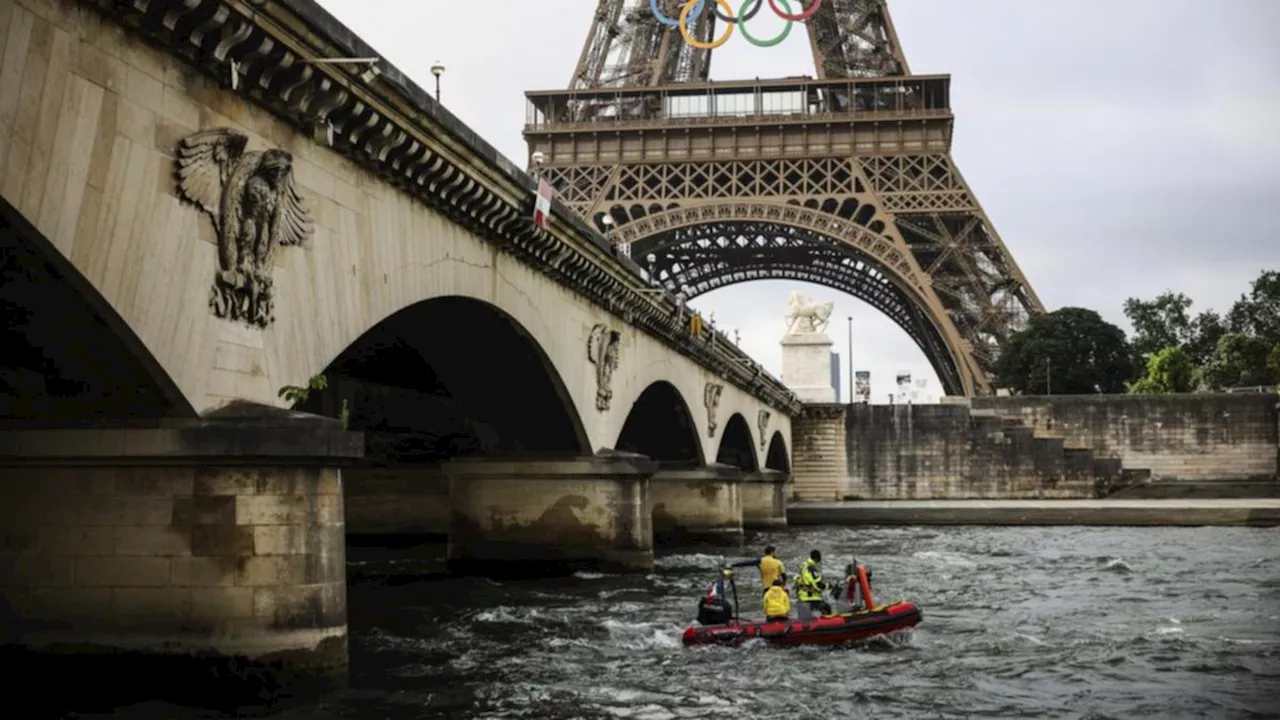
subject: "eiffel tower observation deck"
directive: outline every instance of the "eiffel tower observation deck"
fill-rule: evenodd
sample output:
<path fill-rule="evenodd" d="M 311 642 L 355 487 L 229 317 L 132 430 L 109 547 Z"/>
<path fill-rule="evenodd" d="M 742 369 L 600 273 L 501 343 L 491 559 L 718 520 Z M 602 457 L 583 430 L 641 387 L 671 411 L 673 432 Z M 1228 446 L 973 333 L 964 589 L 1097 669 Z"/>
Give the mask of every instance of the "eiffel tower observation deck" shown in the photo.
<path fill-rule="evenodd" d="M 1044 308 L 950 156 L 955 119 L 950 107 L 950 75 L 911 73 L 884 0 L 802 0 L 791 14 L 803 15 L 817 77 L 709 82 L 712 49 L 731 23 L 739 36 L 744 30 L 725 3 L 708 0 L 681 13 L 693 0 L 600 0 L 568 89 L 527 92 L 526 136 L 530 168 L 554 185 L 560 199 L 650 269 L 655 283 L 691 297 L 736 283 L 767 278 L 814 282 L 858 297 L 890 317 L 920 346 L 949 395 L 991 395 L 990 372 L 1004 341 Z M 747 16 L 766 13 L 777 0 L 761 0 L 743 8 Z"/>

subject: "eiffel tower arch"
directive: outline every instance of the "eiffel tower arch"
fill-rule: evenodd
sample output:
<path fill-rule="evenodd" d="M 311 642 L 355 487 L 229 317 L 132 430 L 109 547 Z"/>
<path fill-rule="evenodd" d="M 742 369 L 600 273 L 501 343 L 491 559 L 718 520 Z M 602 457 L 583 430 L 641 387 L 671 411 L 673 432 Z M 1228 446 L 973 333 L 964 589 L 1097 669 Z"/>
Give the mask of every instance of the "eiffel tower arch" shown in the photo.
<path fill-rule="evenodd" d="M 805 23 L 817 77 L 709 82 L 710 50 L 695 47 L 650 11 L 650 0 L 601 0 L 568 90 L 528 91 L 525 134 L 532 169 L 556 187 L 560 199 L 649 268 L 654 282 L 691 297 L 732 284 L 765 278 L 815 282 L 855 296 L 886 314 L 920 346 L 949 395 L 991 395 L 990 371 L 1005 340 L 1043 307 L 950 156 L 954 120 L 949 101 L 949 75 L 912 75 L 884 0 L 823 0 Z M 687 28 L 693 41 L 709 46 L 726 31 L 716 3 L 710 1 Z M 670 19 L 688 0 L 657 0 Z M 803 0 L 805 12 L 820 0 Z"/>

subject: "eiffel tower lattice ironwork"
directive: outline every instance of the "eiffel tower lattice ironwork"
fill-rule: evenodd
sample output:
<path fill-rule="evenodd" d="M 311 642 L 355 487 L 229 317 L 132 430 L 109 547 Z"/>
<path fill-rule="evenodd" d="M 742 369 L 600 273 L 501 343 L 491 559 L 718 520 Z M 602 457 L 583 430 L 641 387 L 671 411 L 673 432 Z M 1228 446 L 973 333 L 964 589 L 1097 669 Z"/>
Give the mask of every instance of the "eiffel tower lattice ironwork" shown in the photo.
<path fill-rule="evenodd" d="M 569 90 L 527 92 L 526 137 L 532 168 L 556 186 L 560 199 L 646 265 L 654 282 L 692 297 L 726 285 L 757 279 L 788 279 L 818 283 L 861 298 L 897 322 L 924 351 L 949 395 L 981 395 L 993 392 L 990 372 L 1003 342 L 1043 307 L 953 161 L 950 152 L 954 120 L 949 101 L 949 76 L 911 74 L 884 0 L 825 0 L 806 24 L 818 77 L 709 83 L 710 50 L 698 50 L 653 16 L 649 0 L 600 0 Z M 716 2 L 710 0 L 689 29 L 703 43 L 719 35 Z M 670 18 L 689 0 L 657 0 Z M 799 0 L 806 10 L 817 0 Z"/>

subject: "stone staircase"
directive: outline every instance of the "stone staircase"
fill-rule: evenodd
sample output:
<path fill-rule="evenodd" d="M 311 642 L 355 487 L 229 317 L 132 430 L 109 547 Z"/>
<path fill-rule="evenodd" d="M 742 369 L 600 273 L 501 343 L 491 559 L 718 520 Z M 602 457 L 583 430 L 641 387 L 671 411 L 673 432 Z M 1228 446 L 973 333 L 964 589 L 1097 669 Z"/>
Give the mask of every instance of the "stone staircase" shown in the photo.
<path fill-rule="evenodd" d="M 1089 447 L 1068 447 L 1064 438 L 1049 431 L 1039 432 L 1016 418 L 957 404 L 906 406 L 860 406 L 810 405 L 793 423 L 792 500 L 1043 499 L 1085 499 L 1105 497 L 1148 485 L 1152 474 L 1148 470 L 1125 468 L 1119 458 L 1101 456 Z"/>
<path fill-rule="evenodd" d="M 1096 455 L 1093 449 L 1084 447 L 1067 447 L 1063 437 L 1038 433 L 1018 419 L 1006 417 L 993 411 L 969 409 L 971 423 L 976 432 L 989 432 L 993 441 L 1007 448 L 1000 456 L 1014 476 L 1033 477 L 1040 481 L 1041 497 L 1087 497 L 1091 493 L 1092 497 L 1150 497 L 1141 492 L 1151 484 L 1151 470 L 1143 468 L 1126 468 L 1119 458 Z M 1015 488 L 1016 495 L 1023 498 L 1028 488 Z"/>

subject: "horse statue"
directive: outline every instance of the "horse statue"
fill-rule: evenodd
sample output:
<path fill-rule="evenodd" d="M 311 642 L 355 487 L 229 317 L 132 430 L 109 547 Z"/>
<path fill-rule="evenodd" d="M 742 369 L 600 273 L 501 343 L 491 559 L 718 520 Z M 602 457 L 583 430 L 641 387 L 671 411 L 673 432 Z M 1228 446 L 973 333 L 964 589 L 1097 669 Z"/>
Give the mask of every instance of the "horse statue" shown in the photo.
<path fill-rule="evenodd" d="M 834 306 L 834 302 L 815 303 L 798 291 L 793 291 L 789 297 L 789 311 L 786 317 L 788 323 L 787 334 L 816 333 L 824 332 L 828 325 Z"/>

